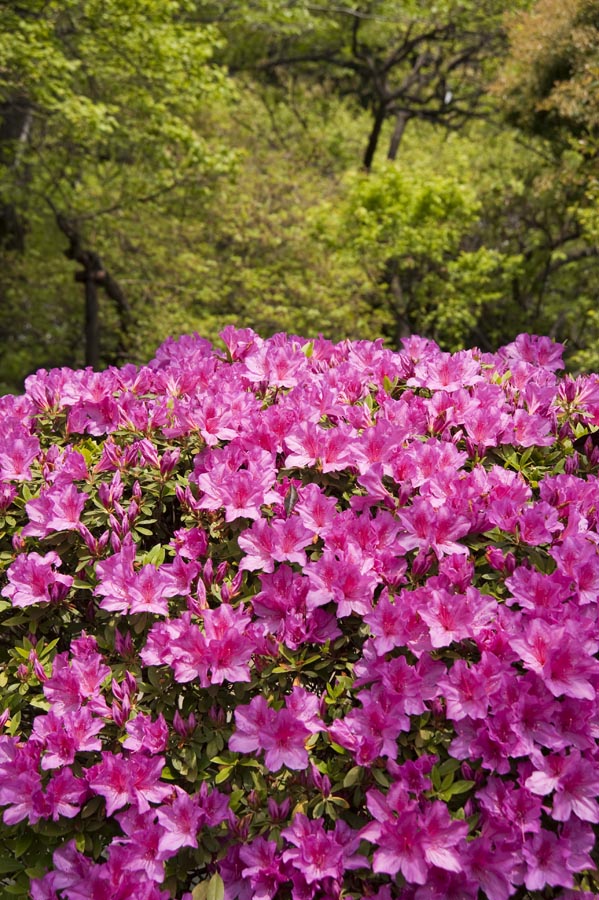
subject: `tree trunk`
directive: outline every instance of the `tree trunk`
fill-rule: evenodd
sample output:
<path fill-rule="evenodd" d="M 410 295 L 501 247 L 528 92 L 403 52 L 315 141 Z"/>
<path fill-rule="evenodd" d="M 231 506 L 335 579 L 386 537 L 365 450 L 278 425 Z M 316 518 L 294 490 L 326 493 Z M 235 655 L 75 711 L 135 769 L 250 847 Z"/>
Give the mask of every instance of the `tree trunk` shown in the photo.
<path fill-rule="evenodd" d="M 0 104 L 0 164 L 9 169 L 13 178 L 21 166 L 23 155 L 30 137 L 32 118 L 31 105 L 26 97 L 17 95 Z M 10 251 L 24 252 L 25 246 L 26 222 L 15 204 L 10 202 L 0 203 L 0 245 Z M 27 170 L 23 166 L 22 181 L 26 183 L 28 176 Z"/>
<path fill-rule="evenodd" d="M 412 332 L 408 308 L 399 270 L 399 264 L 397 259 L 389 259 L 387 262 L 387 271 L 384 279 L 388 289 L 394 320 L 394 346 L 399 349 L 402 339 L 410 336 Z"/>
<path fill-rule="evenodd" d="M 387 158 L 392 161 L 396 159 L 403 136 L 410 117 L 406 111 L 400 111 L 397 116 L 395 123 L 394 130 L 390 141 Z"/>
<path fill-rule="evenodd" d="M 382 126 L 385 120 L 386 114 L 386 106 L 382 104 L 376 108 L 375 115 L 367 147 L 363 159 L 363 168 L 368 172 L 370 172 L 375 153 L 377 148 Z"/>
<path fill-rule="evenodd" d="M 85 365 L 98 370 L 100 358 L 99 311 L 96 276 L 92 265 L 88 264 L 85 268 L 75 274 L 75 281 L 84 283 L 85 301 Z"/>
<path fill-rule="evenodd" d="M 58 226 L 69 241 L 69 246 L 65 252 L 65 256 L 81 265 L 82 269 L 75 273 L 75 281 L 84 284 L 85 298 L 85 364 L 97 369 L 100 360 L 99 315 L 98 286 L 102 287 L 107 295 L 114 301 L 118 309 L 120 324 L 118 347 L 119 362 L 123 362 L 126 355 L 127 337 L 131 321 L 131 311 L 126 297 L 119 283 L 104 267 L 98 254 L 93 251 L 84 249 L 82 237 L 76 224 L 55 210 L 55 215 Z"/>

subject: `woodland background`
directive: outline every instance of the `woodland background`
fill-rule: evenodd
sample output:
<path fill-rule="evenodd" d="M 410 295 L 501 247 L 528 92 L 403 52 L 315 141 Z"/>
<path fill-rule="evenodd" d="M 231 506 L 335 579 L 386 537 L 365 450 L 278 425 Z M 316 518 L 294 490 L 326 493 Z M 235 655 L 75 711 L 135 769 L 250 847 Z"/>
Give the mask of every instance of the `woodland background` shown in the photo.
<path fill-rule="evenodd" d="M 0 393 L 20 391 L 25 376 L 38 368 L 144 362 L 166 336 L 195 330 L 212 340 L 227 323 L 253 327 L 264 336 L 280 331 L 339 339 L 383 338 L 390 348 L 411 332 L 431 337 L 447 350 L 473 345 L 491 351 L 524 330 L 564 340 L 571 371 L 599 370 L 599 0 L 366 0 L 362 2 L 278 0 L 0 0 Z"/>

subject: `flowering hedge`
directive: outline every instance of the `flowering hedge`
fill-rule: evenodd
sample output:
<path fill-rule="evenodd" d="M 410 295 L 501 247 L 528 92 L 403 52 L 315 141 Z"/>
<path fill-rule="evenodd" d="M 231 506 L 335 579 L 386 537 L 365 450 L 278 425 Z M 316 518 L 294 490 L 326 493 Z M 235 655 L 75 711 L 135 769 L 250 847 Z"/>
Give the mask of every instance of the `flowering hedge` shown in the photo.
<path fill-rule="evenodd" d="M 197 336 L 166 341 L 150 365 L 102 371 L 42 370 L 27 380 L 25 396 L 0 398 L 0 551 L 5 573 L 0 604 L 0 807 L 0 876 L 2 895 L 47 900 L 292 900 L 591 897 L 599 892 L 595 838 L 599 816 L 599 625 L 598 475 L 599 377 L 559 377 L 561 346 L 525 335 L 493 356 L 469 350 L 449 356 L 430 341 L 410 337 L 399 354 L 369 342 L 334 344 L 279 335 L 265 341 L 250 331 L 227 328 L 222 353 Z"/>

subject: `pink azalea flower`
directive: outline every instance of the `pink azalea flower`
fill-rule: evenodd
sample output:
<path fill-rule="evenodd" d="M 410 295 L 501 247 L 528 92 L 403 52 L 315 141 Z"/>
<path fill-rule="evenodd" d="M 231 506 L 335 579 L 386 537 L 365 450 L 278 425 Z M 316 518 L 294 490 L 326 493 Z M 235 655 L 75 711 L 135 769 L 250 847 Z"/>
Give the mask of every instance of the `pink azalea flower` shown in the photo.
<path fill-rule="evenodd" d="M 573 812 L 580 820 L 599 823 L 599 804 L 595 798 L 599 792 L 599 766 L 581 756 L 580 750 L 572 750 L 568 756 L 556 755 L 541 757 L 537 769 L 526 781 L 526 787 L 534 793 L 544 797 L 555 790 L 552 816 L 558 821 L 567 821 Z"/>
<path fill-rule="evenodd" d="M 20 429 L 18 432 L 4 436 L 0 441 L 0 481 L 28 481 L 31 477 L 31 465 L 40 453 L 40 446 L 38 438 Z"/>
<path fill-rule="evenodd" d="M 293 516 L 285 520 L 276 519 L 272 522 L 273 540 L 273 548 L 272 555 L 275 560 L 281 562 L 287 561 L 291 563 L 296 563 L 303 567 L 307 563 L 305 549 L 312 541 L 313 533 L 306 528 L 298 516 Z"/>
<path fill-rule="evenodd" d="M 156 756 L 148 756 L 138 753 L 125 757 L 103 751 L 101 762 L 87 770 L 87 781 L 93 792 L 104 797 L 106 801 L 106 813 L 109 817 L 115 811 L 130 803 L 135 804 L 140 814 L 148 811 L 151 803 L 160 803 L 169 794 L 171 787 L 159 781 L 165 758 Z"/>
<path fill-rule="evenodd" d="M 131 613 L 137 613 L 148 612 L 160 615 L 168 615 L 168 598 L 175 596 L 179 593 L 177 584 L 173 580 L 169 573 L 151 564 L 146 564 L 129 578 L 128 585 L 129 608 Z M 100 605 L 105 608 L 104 601 Z"/>
<path fill-rule="evenodd" d="M 240 534 L 238 538 L 238 543 L 244 554 L 239 566 L 240 571 L 250 571 L 261 570 L 266 573 L 272 573 L 274 569 L 274 558 L 273 553 L 275 545 L 275 534 L 271 526 L 266 519 L 259 518 L 251 527 Z"/>
<path fill-rule="evenodd" d="M 523 360 L 535 366 L 544 367 L 551 371 L 555 371 L 564 367 L 562 356 L 564 349 L 564 345 L 554 341 L 547 337 L 528 334 L 520 334 L 514 341 L 501 349 L 498 354 L 509 360 Z"/>
<path fill-rule="evenodd" d="M 472 351 L 465 350 L 453 354 L 438 352 L 429 356 L 416 364 L 414 376 L 406 381 L 409 386 L 426 387 L 432 390 L 441 390 L 449 392 L 459 390 L 466 386 L 473 385 L 483 380 L 480 374 L 480 362 L 473 357 Z"/>
<path fill-rule="evenodd" d="M 260 739 L 261 746 L 265 751 L 265 764 L 270 771 L 276 772 L 283 766 L 295 770 L 305 769 L 308 765 L 309 759 L 305 744 L 307 738 L 311 733 L 303 722 L 298 720 L 293 713 L 284 708 L 274 713 L 273 717 L 261 734 Z"/>
<path fill-rule="evenodd" d="M 446 712 L 448 718 L 455 721 L 468 717 L 472 719 L 480 719 L 486 716 L 489 704 L 489 689 L 479 672 L 469 667 L 464 660 L 456 659 L 453 664 L 446 678 L 442 678 L 439 682 L 439 688 L 446 701 Z"/>
<path fill-rule="evenodd" d="M 286 867 L 283 862 L 275 841 L 271 841 L 261 837 L 256 837 L 252 842 L 241 847 L 239 853 L 240 858 L 245 867 L 241 871 L 241 875 L 249 883 L 252 892 L 251 896 L 257 900 L 273 900 L 280 885 L 289 880 L 285 872 Z"/>
<path fill-rule="evenodd" d="M 325 533 L 330 529 L 336 512 L 336 501 L 334 497 L 328 497 L 316 483 L 310 483 L 299 489 L 299 498 L 295 509 L 306 529 L 318 535 Z"/>
<path fill-rule="evenodd" d="M 528 890 L 541 890 L 547 885 L 569 887 L 573 886 L 573 878 L 567 867 L 567 852 L 566 847 L 555 834 L 542 829 L 539 833 L 527 838 L 522 849 L 523 857 L 527 867 L 524 879 L 525 884 Z"/>
<path fill-rule="evenodd" d="M 41 742 L 45 750 L 41 763 L 42 769 L 48 770 L 70 765 L 74 761 L 76 752 L 100 750 L 102 745 L 97 736 L 104 726 L 103 721 L 93 717 L 87 707 L 68 711 L 59 717 L 52 709 L 46 716 L 38 716 L 34 721 L 32 739 Z"/>
<path fill-rule="evenodd" d="M 59 821 L 60 817 L 69 818 L 74 818 L 80 811 L 89 794 L 89 788 L 85 779 L 77 778 L 69 768 L 64 768 L 53 774 L 46 787 L 45 798 L 48 807 L 48 811 L 54 822 Z"/>
<path fill-rule="evenodd" d="M 405 626 L 404 621 L 404 613 L 399 604 L 391 601 L 388 590 L 385 589 L 381 594 L 377 603 L 373 610 L 364 615 L 364 620 L 369 626 L 374 639 L 374 645 L 378 654 L 383 654 L 397 647 L 402 646 Z"/>
<path fill-rule="evenodd" d="M 374 821 L 361 830 L 361 836 L 372 843 L 377 847 L 373 856 L 373 872 L 396 876 L 400 871 L 408 883 L 425 884 L 430 867 L 424 856 L 424 852 L 420 839 L 420 824 L 415 805 L 411 802 L 401 810 L 401 815 L 396 817 L 382 796 L 378 791 L 370 790 L 367 795 L 367 804 Z"/>
<path fill-rule="evenodd" d="M 297 813 L 294 817 L 291 825 L 280 833 L 294 847 L 283 852 L 283 860 L 290 863 L 299 871 L 310 885 L 328 878 L 338 880 L 342 878 L 344 871 L 359 868 L 367 863 L 366 858 L 357 854 L 359 835 L 351 830 L 343 821 L 337 820 L 333 831 L 325 831 L 322 817 L 311 821 L 303 813 Z"/>
<path fill-rule="evenodd" d="M 269 728 L 273 720 L 273 710 L 269 708 L 266 700 L 262 695 L 258 695 L 250 701 L 249 706 L 238 706 L 235 710 L 235 718 L 236 728 L 233 734 L 229 739 L 229 749 L 235 752 L 250 753 L 258 751 L 262 748 L 262 735 L 265 729 Z"/>
<path fill-rule="evenodd" d="M 125 836 L 113 839 L 109 852 L 109 861 L 115 869 L 121 868 L 125 871 L 137 873 L 139 877 L 159 883 L 164 880 L 164 861 L 174 854 L 160 846 L 163 830 L 162 826 L 155 823 L 154 810 L 143 814 L 135 810 L 128 810 L 116 816 Z"/>
<path fill-rule="evenodd" d="M 125 726 L 128 736 L 122 744 L 125 749 L 133 751 L 141 751 L 152 755 L 164 752 L 167 746 L 169 734 L 167 724 L 161 712 L 154 722 L 150 716 L 139 712 L 135 718 L 127 722 Z"/>
<path fill-rule="evenodd" d="M 100 607 L 109 611 L 118 612 L 128 612 L 130 607 L 129 592 L 129 584 L 135 579 L 134 564 L 136 548 L 132 540 L 126 539 L 119 551 L 107 559 L 96 563 L 96 574 L 100 581 L 93 593 L 104 598 L 100 603 Z"/>
<path fill-rule="evenodd" d="M 285 438 L 285 444 L 289 451 L 285 461 L 285 468 L 291 468 L 295 467 L 302 468 L 315 466 L 317 462 L 325 451 L 326 441 L 326 434 L 324 430 L 310 422 L 299 422 Z"/>
<path fill-rule="evenodd" d="M 405 550 L 417 549 L 426 551 L 431 548 L 439 559 L 446 554 L 462 553 L 467 554 L 469 548 L 456 542 L 465 535 L 470 531 L 470 523 L 464 515 L 458 514 L 447 505 L 436 508 L 425 497 L 417 497 L 410 508 L 398 514 L 404 531 L 398 538 L 398 545 Z"/>
<path fill-rule="evenodd" d="M 23 530 L 23 535 L 44 537 L 55 532 L 77 529 L 80 523 L 80 517 L 87 500 L 87 494 L 78 491 L 74 484 L 56 484 L 41 494 L 38 498 L 28 501 L 26 508 L 30 523 Z"/>
<path fill-rule="evenodd" d="M 430 638 L 432 646 L 436 648 L 448 646 L 455 641 L 459 641 L 469 637 L 472 631 L 473 615 L 465 597 L 460 595 L 451 595 L 447 591 L 437 590 L 432 590 L 427 605 L 419 609 L 420 616 L 429 627 Z"/>
<path fill-rule="evenodd" d="M 42 602 L 57 602 L 65 598 L 68 593 L 73 582 L 73 576 L 60 574 L 55 570 L 63 563 L 57 553 L 51 551 L 43 556 L 35 552 L 19 555 L 7 570 L 9 584 L 4 587 L 0 593 L 9 598 L 15 607 L 27 607 Z"/>
<path fill-rule="evenodd" d="M 179 787 L 175 786 L 174 791 L 174 797 L 170 804 L 164 803 L 157 811 L 158 821 L 164 830 L 159 840 L 159 847 L 162 852 L 175 853 L 183 846 L 197 847 L 197 833 L 206 818 L 204 811 L 198 803 L 197 798 L 191 797 Z"/>

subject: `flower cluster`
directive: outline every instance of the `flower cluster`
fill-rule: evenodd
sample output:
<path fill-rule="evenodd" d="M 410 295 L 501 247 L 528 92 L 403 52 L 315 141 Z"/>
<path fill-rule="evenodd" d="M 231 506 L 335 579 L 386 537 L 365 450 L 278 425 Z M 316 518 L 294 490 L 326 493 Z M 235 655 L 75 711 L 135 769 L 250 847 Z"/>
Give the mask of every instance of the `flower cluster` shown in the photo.
<path fill-rule="evenodd" d="M 497 353 L 443 353 L 434 343 L 412 336 L 396 354 L 376 342 L 331 342 L 279 335 L 269 339 L 229 327 L 222 334 L 222 351 L 195 335 L 165 342 L 149 365 L 104 371 L 42 370 L 27 380 L 25 396 L 0 398 L 0 560 L 2 564 L 0 678 L 0 883 L 7 896 L 47 900 L 360 900 L 464 900 L 595 896 L 599 891 L 597 829 L 599 822 L 599 447 L 599 377 L 560 377 L 561 346 L 525 334 Z"/>

